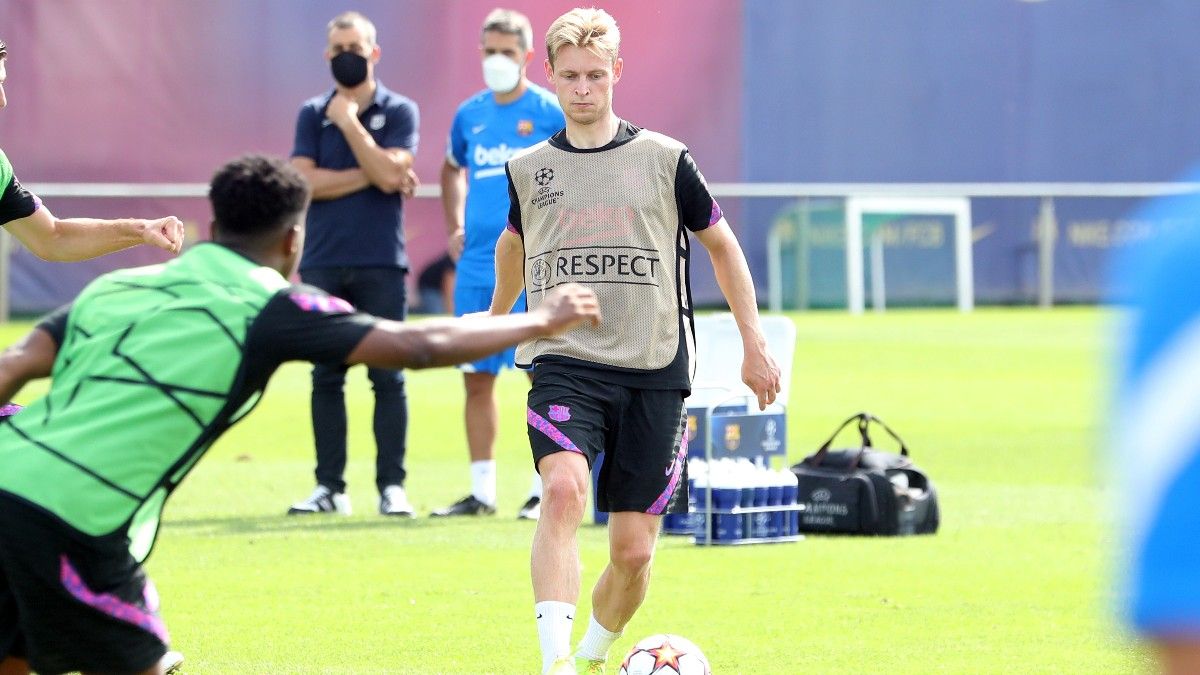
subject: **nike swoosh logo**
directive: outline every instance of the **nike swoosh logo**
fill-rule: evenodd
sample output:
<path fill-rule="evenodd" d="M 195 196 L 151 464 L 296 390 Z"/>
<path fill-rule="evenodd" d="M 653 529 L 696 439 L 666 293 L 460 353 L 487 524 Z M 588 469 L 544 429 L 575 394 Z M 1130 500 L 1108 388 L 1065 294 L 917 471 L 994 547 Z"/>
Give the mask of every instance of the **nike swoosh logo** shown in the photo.
<path fill-rule="evenodd" d="M 478 125 L 471 128 L 471 134 L 477 134 L 481 132 L 486 129 L 487 125 Z"/>
<path fill-rule="evenodd" d="M 574 618 L 574 617 L 570 615 L 566 615 L 566 618 L 569 620 L 573 620 Z"/>
<path fill-rule="evenodd" d="M 536 619 L 540 620 L 541 619 L 543 618 L 543 615 L 539 613 L 538 615 L 537 613 Z"/>

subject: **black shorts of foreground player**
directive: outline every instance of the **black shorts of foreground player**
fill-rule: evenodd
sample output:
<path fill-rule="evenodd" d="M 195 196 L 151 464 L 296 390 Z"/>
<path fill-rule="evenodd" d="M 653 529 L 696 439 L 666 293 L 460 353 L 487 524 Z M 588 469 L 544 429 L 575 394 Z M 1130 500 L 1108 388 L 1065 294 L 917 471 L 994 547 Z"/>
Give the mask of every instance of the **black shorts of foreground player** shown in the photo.
<path fill-rule="evenodd" d="M 56 312 L 0 356 L 0 398 L 7 400 L 32 379 L 52 376 L 50 391 L 0 427 L 0 673 L 158 673 L 170 637 L 157 611 L 157 595 L 141 568 L 153 545 L 164 501 L 218 437 L 251 410 L 279 365 L 292 359 L 401 369 L 445 366 L 480 357 L 527 339 L 558 334 L 584 322 L 599 323 L 598 305 L 591 291 L 570 285 L 531 313 L 406 324 L 356 312 L 348 303 L 312 287 L 288 283 L 301 251 L 310 186 L 297 171 L 278 159 L 246 157 L 221 167 L 211 183 L 214 242 L 201 244 L 166 265 L 111 273 L 90 284 L 72 305 Z"/>

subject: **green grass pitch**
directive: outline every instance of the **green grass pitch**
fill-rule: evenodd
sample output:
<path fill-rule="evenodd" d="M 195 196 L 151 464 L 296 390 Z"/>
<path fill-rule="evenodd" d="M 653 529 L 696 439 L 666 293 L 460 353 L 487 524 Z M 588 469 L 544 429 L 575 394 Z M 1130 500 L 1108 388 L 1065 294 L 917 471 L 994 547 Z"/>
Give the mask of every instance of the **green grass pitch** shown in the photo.
<path fill-rule="evenodd" d="M 906 437 L 915 459 L 935 480 L 942 498 L 943 526 L 937 536 L 905 539 L 811 538 L 794 544 L 704 550 L 677 536 L 661 539 L 648 600 L 612 651 L 614 662 L 638 639 L 654 632 L 678 632 L 701 645 L 717 673 L 1121 673 L 1147 670 L 1149 660 L 1115 621 L 1109 491 L 1103 489 L 1102 424 L 1113 315 L 1104 310 L 1065 308 L 1051 311 L 984 309 L 965 316 L 951 311 L 902 311 L 854 317 L 839 313 L 797 314 L 798 335 L 788 427 L 792 462 L 813 450 L 842 418 L 863 409 L 876 413 Z M 289 519 L 283 512 L 313 487 L 307 365 L 292 364 L 278 372 L 257 411 L 218 443 L 169 502 L 158 545 L 147 566 L 163 597 L 163 613 L 191 673 L 536 673 L 540 664 L 528 576 L 528 551 L 534 524 L 514 519 L 531 477 L 523 411 L 526 380 L 512 372 L 501 377 L 500 515 L 489 519 L 449 522 L 388 520 L 376 514 L 369 386 L 361 368 L 353 372 L 347 394 L 351 412 L 350 490 L 356 516 Z M 453 370 L 410 373 L 409 492 L 422 514 L 466 494 L 469 484 L 461 416 L 461 376 Z M 605 530 L 586 525 L 580 533 L 585 587 L 578 616 L 588 615 L 588 589 L 607 559 Z M 0 335 L 11 343 L 28 325 L 14 324 Z"/>

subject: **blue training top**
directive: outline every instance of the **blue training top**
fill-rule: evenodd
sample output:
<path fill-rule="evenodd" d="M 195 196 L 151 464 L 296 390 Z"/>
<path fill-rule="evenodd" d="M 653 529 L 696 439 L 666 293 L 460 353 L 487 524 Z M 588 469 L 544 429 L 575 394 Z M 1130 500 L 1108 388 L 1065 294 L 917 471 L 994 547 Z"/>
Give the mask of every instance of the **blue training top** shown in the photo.
<path fill-rule="evenodd" d="M 1116 512 L 1125 520 L 1127 612 L 1136 629 L 1151 635 L 1178 634 L 1200 637 L 1200 349 L 1200 268 L 1195 262 L 1200 250 L 1200 195 L 1190 194 L 1157 200 L 1130 221 L 1164 225 L 1164 231 L 1120 257 L 1116 279 L 1127 292 L 1131 310 L 1125 330 L 1119 385 L 1111 417 L 1117 421 L 1113 436 L 1116 481 L 1123 489 Z"/>
<path fill-rule="evenodd" d="M 504 163 L 520 150 L 539 143 L 564 127 L 564 118 L 554 93 L 531 83 L 520 99 L 504 105 L 498 104 L 490 89 L 479 92 L 462 103 L 456 112 L 449 135 L 447 158 L 452 165 L 466 169 L 468 189 L 465 210 L 465 246 L 456 271 L 456 283 L 463 286 L 495 287 L 495 245 L 506 224 L 509 204 Z"/>
<path fill-rule="evenodd" d="M 372 186 L 331 200 L 313 200 L 307 215 L 307 228 L 301 270 L 334 267 L 408 267 L 402 217 L 402 196 L 397 193 L 386 193 Z M 335 89 L 304 102 L 299 113 L 292 156 L 312 158 L 318 168 L 336 170 L 359 168 L 358 163 L 343 133 L 325 117 L 325 111 Z M 386 88 L 378 81 L 374 101 L 358 114 L 361 121 L 380 148 L 401 148 L 417 153 L 419 113 L 415 102 Z"/>

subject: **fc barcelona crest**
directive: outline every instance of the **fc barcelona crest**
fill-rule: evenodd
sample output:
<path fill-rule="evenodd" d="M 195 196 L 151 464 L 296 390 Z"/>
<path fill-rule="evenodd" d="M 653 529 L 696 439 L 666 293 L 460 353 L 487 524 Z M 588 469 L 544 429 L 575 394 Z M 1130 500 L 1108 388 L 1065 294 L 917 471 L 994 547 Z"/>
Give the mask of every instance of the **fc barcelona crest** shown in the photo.
<path fill-rule="evenodd" d="M 740 425 L 732 422 L 725 427 L 725 446 L 727 450 L 732 451 L 737 450 L 740 445 L 741 438 Z"/>
<path fill-rule="evenodd" d="M 533 133 L 534 127 L 532 120 L 519 120 L 517 124 L 517 133 L 521 136 L 528 136 Z"/>
<path fill-rule="evenodd" d="M 551 420 L 559 422 L 570 421 L 570 411 L 568 406 L 558 405 L 550 405 L 549 407 L 548 414 Z"/>

